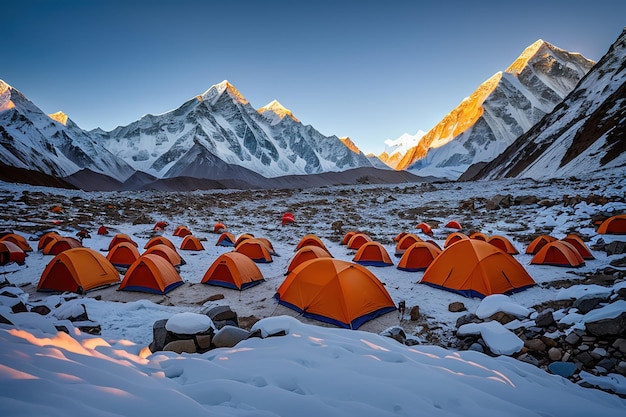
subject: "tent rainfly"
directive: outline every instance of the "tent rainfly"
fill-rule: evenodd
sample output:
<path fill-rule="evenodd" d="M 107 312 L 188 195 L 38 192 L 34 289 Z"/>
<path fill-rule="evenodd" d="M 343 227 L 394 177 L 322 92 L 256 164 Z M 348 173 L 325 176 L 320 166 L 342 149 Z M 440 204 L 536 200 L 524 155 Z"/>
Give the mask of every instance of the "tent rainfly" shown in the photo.
<path fill-rule="evenodd" d="M 243 254 L 235 252 L 228 252 L 219 256 L 211 265 L 205 273 L 201 281 L 201 283 L 240 290 L 240 291 L 259 284 L 264 281 L 262 273 L 254 261 L 247 256 Z"/>
<path fill-rule="evenodd" d="M 586 263 L 576 248 L 570 243 L 561 240 L 557 240 L 542 247 L 532 258 L 530 264 L 546 265 L 566 267 L 580 267 Z"/>
<path fill-rule="evenodd" d="M 393 263 L 387 251 L 383 245 L 378 242 L 372 241 L 364 244 L 358 249 L 352 261 L 365 266 L 377 266 L 375 267 L 393 266 Z"/>
<path fill-rule="evenodd" d="M 153 254 L 148 254 L 140 257 L 129 267 L 120 285 L 119 290 L 134 291 L 161 294 L 165 294 L 183 284 L 181 277 L 171 263 L 159 255 Z"/>

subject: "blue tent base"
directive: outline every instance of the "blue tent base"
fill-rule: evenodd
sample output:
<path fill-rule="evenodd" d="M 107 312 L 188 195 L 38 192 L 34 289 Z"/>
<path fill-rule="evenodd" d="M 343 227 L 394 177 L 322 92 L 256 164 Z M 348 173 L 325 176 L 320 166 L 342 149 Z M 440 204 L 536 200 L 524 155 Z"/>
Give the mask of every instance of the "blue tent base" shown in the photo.
<path fill-rule="evenodd" d="M 246 289 L 257 285 L 265 281 L 264 279 L 260 280 L 254 281 L 242 284 L 241 288 L 239 288 L 235 285 L 230 282 L 221 281 L 217 280 L 208 280 L 203 284 L 217 286 L 225 288 L 228 288 L 241 291 Z"/>
<path fill-rule="evenodd" d="M 485 298 L 488 294 L 486 295 L 481 293 L 474 290 L 459 290 L 453 289 L 439 285 L 426 282 L 421 282 L 420 280 L 419 284 L 423 284 L 435 288 L 459 294 L 465 297 L 470 298 L 477 298 L 481 299 Z M 502 294 L 506 295 L 510 295 L 515 293 L 520 292 L 538 284 L 529 285 L 513 289 Z"/>
<path fill-rule="evenodd" d="M 162 291 L 154 288 L 142 286 L 128 286 L 120 290 L 122 291 L 145 292 L 145 293 L 158 294 L 163 295 L 169 292 L 178 287 L 184 283 L 183 281 L 179 281 L 169 285 Z"/>

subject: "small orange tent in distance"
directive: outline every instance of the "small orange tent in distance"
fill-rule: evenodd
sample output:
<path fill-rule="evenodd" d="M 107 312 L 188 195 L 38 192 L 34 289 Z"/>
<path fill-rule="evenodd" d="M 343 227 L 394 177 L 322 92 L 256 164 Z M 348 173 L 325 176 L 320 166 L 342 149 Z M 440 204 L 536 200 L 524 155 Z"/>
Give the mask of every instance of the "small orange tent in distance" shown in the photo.
<path fill-rule="evenodd" d="M 159 255 L 171 263 L 174 267 L 178 267 L 186 263 L 183 258 L 179 255 L 177 251 L 169 246 L 164 244 L 158 244 L 149 247 L 142 255 L 153 254 Z"/>
<path fill-rule="evenodd" d="M 452 220 L 445 224 L 446 229 L 447 228 L 451 228 L 459 230 L 463 229 L 462 228 L 459 222 L 455 220 Z"/>
<path fill-rule="evenodd" d="M 227 229 L 226 225 L 225 224 L 221 222 L 217 222 L 214 226 L 213 229 L 213 233 L 217 234 L 218 233 L 224 233 Z"/>
<path fill-rule="evenodd" d="M 235 247 L 234 251 L 243 254 L 247 256 L 255 262 L 260 263 L 269 263 L 273 261 L 271 253 L 269 248 L 261 241 L 255 238 L 248 238 L 243 241 Z"/>
<path fill-rule="evenodd" d="M 287 268 L 287 273 L 291 272 L 299 265 L 304 262 L 312 259 L 328 257 L 328 258 L 332 258 L 332 256 L 327 250 L 322 248 L 318 246 L 311 245 L 307 245 L 300 248 L 296 253 L 290 262 Z"/>
<path fill-rule="evenodd" d="M 279 256 L 275 251 L 272 244 L 270 240 L 266 238 L 258 237 L 259 238 L 255 238 L 265 245 L 268 249 L 270 253 L 270 255 L 275 256 Z"/>
<path fill-rule="evenodd" d="M 489 239 L 488 235 L 485 234 L 480 232 L 474 232 L 469 235 L 470 240 L 471 239 L 475 239 L 479 240 L 486 241 Z"/>
<path fill-rule="evenodd" d="M 244 241 L 248 239 L 256 237 L 252 234 L 248 233 L 243 233 L 245 234 L 241 234 L 236 240 L 234 245 L 236 247 Z"/>
<path fill-rule="evenodd" d="M 408 233 L 397 242 L 395 249 L 395 257 L 401 257 L 405 253 L 406 249 L 415 243 L 423 240 L 416 235 L 411 233 Z"/>
<path fill-rule="evenodd" d="M 460 240 L 470 239 L 469 238 L 468 236 L 460 232 L 454 232 L 450 234 L 449 234 L 444 243 L 444 249 L 450 246 Z"/>
<path fill-rule="evenodd" d="M 513 245 L 508 238 L 500 235 L 494 235 L 488 238 L 487 243 L 491 244 L 497 247 L 508 254 L 513 255 L 519 254 L 519 252 Z"/>
<path fill-rule="evenodd" d="M 144 249 L 147 249 L 153 246 L 161 244 L 164 244 L 168 246 L 174 250 L 176 250 L 176 247 L 172 241 L 167 238 L 163 236 L 154 236 L 145 244 Z"/>
<path fill-rule="evenodd" d="M 196 237 L 192 235 L 186 235 L 181 243 L 180 248 L 181 250 L 200 251 L 205 250 L 205 249 L 200 240 Z"/>
<path fill-rule="evenodd" d="M 114 266 L 119 267 L 128 267 L 136 261 L 140 256 L 140 254 L 136 246 L 129 242 L 120 242 L 109 251 L 106 257 Z"/>
<path fill-rule="evenodd" d="M 236 239 L 234 235 L 231 233 L 227 232 L 223 232 L 219 237 L 217 241 L 216 246 L 234 247 Z"/>
<path fill-rule="evenodd" d="M 502 251 L 493 245 L 483 241 L 471 239 L 466 237 L 445 249 L 437 256 L 426 270 L 420 282 L 438 288 L 457 293 L 470 298 L 475 297 L 482 298 L 494 294 L 508 294 L 524 290 L 536 284 L 522 265 L 512 256 Z"/>
<path fill-rule="evenodd" d="M 540 235 L 531 242 L 527 247 L 525 253 L 534 255 L 544 246 L 548 244 L 557 240 L 556 238 L 548 235 Z"/>
<path fill-rule="evenodd" d="M 591 260 L 595 259 L 595 258 L 580 236 L 573 234 L 569 234 L 561 240 L 569 243 L 573 245 L 577 250 L 581 256 L 585 260 Z"/>
<path fill-rule="evenodd" d="M 416 242 L 406 249 L 406 250 L 400 259 L 397 269 L 411 272 L 425 270 L 442 251 L 439 247 L 429 242 Z"/>
<path fill-rule="evenodd" d="M 394 265 L 387 251 L 381 243 L 373 241 L 364 244 L 358 249 L 352 261 L 361 265 L 381 267 Z"/>
<path fill-rule="evenodd" d="M 71 237 L 65 237 L 59 236 L 48 241 L 46 245 L 43 249 L 42 253 L 46 255 L 56 255 L 66 250 L 74 248 L 83 247 L 82 243 L 78 240 Z"/>
<path fill-rule="evenodd" d="M 82 248 L 73 248 L 62 252 L 57 255 L 48 263 L 41 276 L 37 287 L 37 291 L 57 291 L 61 292 L 66 291 L 80 293 L 96 288 L 120 282 L 120 274 L 110 262 L 102 255 L 93 249 L 81 247 Z"/>
<path fill-rule="evenodd" d="M 173 233 L 173 236 L 182 237 L 184 237 L 192 234 L 191 230 L 187 227 L 182 225 L 176 227 Z"/>
<path fill-rule="evenodd" d="M 347 244 L 347 248 L 349 249 L 353 249 L 357 250 L 364 244 L 368 242 L 371 242 L 372 240 L 367 234 L 363 233 L 355 233 L 349 240 Z"/>
<path fill-rule="evenodd" d="M 284 226 L 288 224 L 296 222 L 295 221 L 295 217 L 292 212 L 287 212 L 283 214 L 281 221 L 281 225 Z"/>
<path fill-rule="evenodd" d="M 129 267 L 120 285 L 119 290 L 135 291 L 160 294 L 164 294 L 174 289 L 183 284 L 181 277 L 171 263 L 159 255 L 153 254 L 148 254 L 140 257 Z"/>
<path fill-rule="evenodd" d="M 301 238 L 301 239 L 297 245 L 295 251 L 297 251 L 301 248 L 308 245 L 317 246 L 327 251 L 328 252 L 327 248 L 324 244 L 319 237 L 313 234 L 308 234 Z"/>
<path fill-rule="evenodd" d="M 570 243 L 561 240 L 557 240 L 542 247 L 532 258 L 530 264 L 559 266 L 566 267 L 579 267 L 585 264 L 584 260 L 576 248 Z"/>
<path fill-rule="evenodd" d="M 108 234 L 108 230 L 107 230 L 106 226 L 102 225 L 98 228 L 97 233 L 99 235 L 104 235 Z"/>
<path fill-rule="evenodd" d="M 28 241 L 22 236 L 14 233 L 10 233 L 5 235 L 0 238 L 0 241 L 8 241 L 12 242 L 22 249 L 25 252 L 29 252 L 33 250 Z"/>
<path fill-rule="evenodd" d="M 416 228 L 420 230 L 425 234 L 432 237 L 433 236 L 433 232 L 431 226 L 427 224 L 422 222 L 417 225 Z"/>
<path fill-rule="evenodd" d="M 4 241 L 0 241 L 0 265 L 5 265 L 14 262 L 22 266 L 25 262 L 26 253 L 16 244 L 10 241 L 6 240 Z"/>
<path fill-rule="evenodd" d="M 57 232 L 53 231 L 46 233 L 39 238 L 38 243 L 38 250 L 42 250 L 51 240 L 61 237 Z"/>
<path fill-rule="evenodd" d="M 228 252 L 219 256 L 212 264 L 205 273 L 200 283 L 235 289 L 239 290 L 243 290 L 259 284 L 264 281 L 262 273 L 254 261 L 247 256 L 237 252 Z"/>
<path fill-rule="evenodd" d="M 365 267 L 355 263 L 331 258 L 317 258 L 302 263 L 290 273 L 279 287 L 275 296 L 281 304 L 303 314 L 303 316 L 345 328 L 356 329 L 368 321 L 388 312 L 396 310 L 395 304 L 381 282 Z"/>
<path fill-rule="evenodd" d="M 168 223 L 164 221 L 160 221 L 154 224 L 153 230 L 161 231 L 165 229 L 168 225 Z"/>
<path fill-rule="evenodd" d="M 138 246 L 138 245 L 129 235 L 121 233 L 114 235 L 109 244 L 108 250 L 110 251 L 110 250 L 118 244 L 122 242 L 129 242 L 136 246 Z"/>
<path fill-rule="evenodd" d="M 347 245 L 350 239 L 357 233 L 359 233 L 356 231 L 350 231 L 346 233 L 342 239 L 341 245 Z"/>
<path fill-rule="evenodd" d="M 626 214 L 619 214 L 611 217 L 603 221 L 601 225 L 598 228 L 597 233 L 602 234 L 626 234 Z"/>

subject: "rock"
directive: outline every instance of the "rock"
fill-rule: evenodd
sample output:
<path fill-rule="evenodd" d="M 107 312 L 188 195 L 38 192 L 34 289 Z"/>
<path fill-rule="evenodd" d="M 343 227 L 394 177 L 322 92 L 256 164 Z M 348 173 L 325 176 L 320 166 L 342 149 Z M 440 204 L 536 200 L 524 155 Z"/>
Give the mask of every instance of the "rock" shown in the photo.
<path fill-rule="evenodd" d="M 626 338 L 617 338 L 611 346 L 617 349 L 622 353 L 626 353 Z"/>
<path fill-rule="evenodd" d="M 186 339 L 184 340 L 175 340 L 167 344 L 163 349 L 165 351 L 171 351 L 175 352 L 179 354 L 184 353 L 196 353 L 197 349 L 195 343 L 193 339 Z"/>
<path fill-rule="evenodd" d="M 44 316 L 49 314 L 51 311 L 52 310 L 48 307 L 44 305 L 39 305 L 31 307 L 30 311 Z"/>
<path fill-rule="evenodd" d="M 548 358 L 552 361 L 557 361 L 561 360 L 563 356 L 563 352 L 559 348 L 553 347 L 548 350 Z"/>
<path fill-rule="evenodd" d="M 620 361 L 615 367 L 615 371 L 622 375 L 626 375 L 626 361 Z"/>
<path fill-rule="evenodd" d="M 533 356 L 527 353 L 523 353 L 517 357 L 517 360 L 534 365 L 535 366 L 539 366 L 539 361 Z"/>
<path fill-rule="evenodd" d="M 626 242 L 616 241 L 614 241 L 604 246 L 604 250 L 606 251 L 607 255 L 621 254 L 626 253 Z"/>
<path fill-rule="evenodd" d="M 394 326 L 387 329 L 380 333 L 381 336 L 390 337 L 403 344 L 405 343 L 407 337 L 406 334 L 402 328 L 398 326 Z"/>
<path fill-rule="evenodd" d="M 419 320 L 420 316 L 420 313 L 419 306 L 413 306 L 410 311 L 410 319 L 411 321 L 415 321 Z"/>
<path fill-rule="evenodd" d="M 606 370 L 607 373 L 613 371 L 618 362 L 617 359 L 613 358 L 604 358 L 596 364 L 596 368 L 599 367 L 605 370 Z"/>
<path fill-rule="evenodd" d="M 237 322 L 237 314 L 231 310 L 230 306 L 214 306 L 204 313 L 213 321 L 232 321 Z"/>
<path fill-rule="evenodd" d="M 585 323 L 585 327 L 588 332 L 596 336 L 605 336 L 612 335 L 617 336 L 621 335 L 626 334 L 626 312 L 624 312 L 617 317 L 608 319 L 603 319 L 598 321 Z"/>
<path fill-rule="evenodd" d="M 574 363 L 568 362 L 562 362 L 556 361 L 558 362 L 553 362 L 548 365 L 548 370 L 555 375 L 559 375 L 565 378 L 569 378 L 571 376 L 577 371 L 577 367 Z"/>
<path fill-rule="evenodd" d="M 589 353 L 591 354 L 593 358 L 597 360 L 606 356 L 608 354 L 607 353 L 606 349 L 598 347 L 594 349 Z"/>
<path fill-rule="evenodd" d="M 152 352 L 162 351 L 167 344 L 173 340 L 169 333 L 166 329 L 165 326 L 167 322 L 167 319 L 157 320 L 153 325 L 153 340 L 149 347 Z"/>
<path fill-rule="evenodd" d="M 462 302 L 453 302 L 449 304 L 448 310 L 451 312 L 457 312 L 466 311 L 466 307 L 465 306 Z"/>
<path fill-rule="evenodd" d="M 210 334 L 200 334 L 195 336 L 196 343 L 199 349 L 203 351 L 208 350 L 211 348 L 212 338 L 213 340 L 213 335 L 212 333 Z"/>
<path fill-rule="evenodd" d="M 13 325 L 13 323 L 1 314 L 0 315 L 0 324 L 4 324 Z"/>
<path fill-rule="evenodd" d="M 225 326 L 217 332 L 213 338 L 212 342 L 215 347 L 233 347 L 239 342 L 248 338 L 250 334 L 249 332 L 243 329 L 237 327 L 231 326 Z"/>
<path fill-rule="evenodd" d="M 13 313 L 17 313 L 28 312 L 28 310 L 26 306 L 23 302 L 20 301 L 10 307 Z"/>
<path fill-rule="evenodd" d="M 513 321 L 516 319 L 515 316 L 505 312 L 497 312 L 493 314 L 493 315 L 486 319 L 486 321 L 496 321 L 503 325 Z"/>
<path fill-rule="evenodd" d="M 579 344 L 581 340 L 581 338 L 576 332 L 572 332 L 565 338 L 565 342 L 571 345 L 575 346 Z"/>
<path fill-rule="evenodd" d="M 483 353 L 485 352 L 484 347 L 484 346 L 479 343 L 475 342 L 469 347 L 469 351 L 470 350 Z"/>
<path fill-rule="evenodd" d="M 547 347 L 546 346 L 540 339 L 532 339 L 524 341 L 524 346 L 531 351 L 541 352 L 545 352 Z"/>
<path fill-rule="evenodd" d="M 583 366 L 588 367 L 593 366 L 594 362 L 594 360 L 592 356 L 591 356 L 589 352 L 582 352 L 574 356 L 574 359 L 579 362 L 582 363 Z"/>
<path fill-rule="evenodd" d="M 517 205 L 529 205 L 537 203 L 538 199 L 536 196 L 532 195 L 528 195 L 524 196 L 518 196 L 514 198 L 514 204 Z"/>
<path fill-rule="evenodd" d="M 607 299 L 606 297 L 599 297 L 593 294 L 589 294 L 581 297 L 573 302 L 573 307 L 578 309 L 580 314 L 585 314 L 592 310 L 596 308 L 599 304 Z"/>
<path fill-rule="evenodd" d="M 458 318 L 456 322 L 456 327 L 458 328 L 465 324 L 476 322 L 478 322 L 478 318 L 475 314 L 471 313 Z"/>
<path fill-rule="evenodd" d="M 545 311 L 541 313 L 535 318 L 535 324 L 538 326 L 543 328 L 548 327 L 554 324 L 555 322 L 552 311 Z"/>
<path fill-rule="evenodd" d="M 220 300 L 225 298 L 226 297 L 222 294 L 216 294 L 207 298 L 207 301 L 215 301 Z"/>

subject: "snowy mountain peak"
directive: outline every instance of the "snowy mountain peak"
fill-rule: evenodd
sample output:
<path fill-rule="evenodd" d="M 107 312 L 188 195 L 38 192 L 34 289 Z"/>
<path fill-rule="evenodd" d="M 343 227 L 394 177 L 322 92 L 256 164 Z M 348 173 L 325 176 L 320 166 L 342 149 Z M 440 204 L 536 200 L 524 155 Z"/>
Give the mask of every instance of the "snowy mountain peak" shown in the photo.
<path fill-rule="evenodd" d="M 11 100 L 11 86 L 7 84 L 2 80 L 0 80 L 0 111 L 4 111 L 13 108 L 15 104 Z"/>
<path fill-rule="evenodd" d="M 517 74 L 523 70 L 528 64 L 530 60 L 538 54 L 543 47 L 551 48 L 555 48 L 555 47 L 541 39 L 540 39 L 535 42 L 526 48 L 518 57 L 506 70 L 507 73 Z"/>
<path fill-rule="evenodd" d="M 50 118 L 64 125 L 67 125 L 68 117 L 66 114 L 61 111 L 51 114 L 48 115 Z"/>
<path fill-rule="evenodd" d="M 284 107 L 281 103 L 274 99 L 273 101 L 257 110 L 261 114 L 267 117 L 269 117 L 273 120 L 272 124 L 276 124 L 282 120 L 287 116 L 296 122 L 300 122 L 293 114 L 290 110 Z M 269 111 L 272 114 L 268 114 Z"/>
<path fill-rule="evenodd" d="M 353 152 L 357 154 L 361 154 L 361 151 L 357 146 L 351 139 L 350 137 L 342 137 L 338 139 L 349 149 Z"/>
<path fill-rule="evenodd" d="M 202 99 L 207 101 L 213 106 L 221 96 L 226 92 L 233 100 L 243 104 L 248 104 L 248 102 L 245 98 L 231 83 L 226 80 L 221 82 L 210 87 L 206 92 L 201 95 Z"/>

